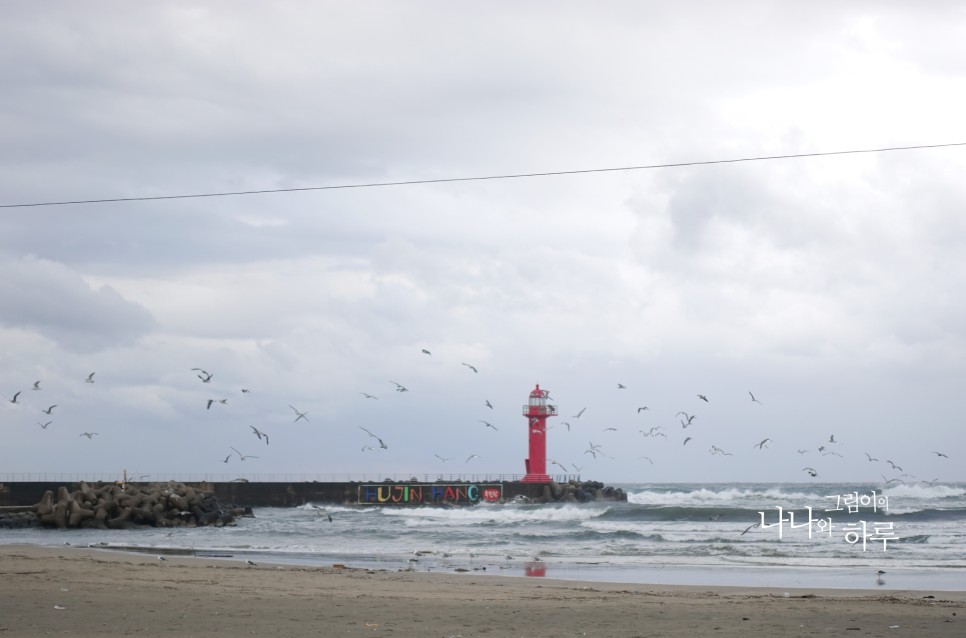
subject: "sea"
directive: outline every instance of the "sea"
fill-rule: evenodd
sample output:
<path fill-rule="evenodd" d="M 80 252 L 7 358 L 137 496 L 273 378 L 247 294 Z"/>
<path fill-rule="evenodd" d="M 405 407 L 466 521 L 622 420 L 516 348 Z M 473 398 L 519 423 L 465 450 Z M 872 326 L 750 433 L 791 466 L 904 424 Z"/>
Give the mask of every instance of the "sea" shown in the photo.
<path fill-rule="evenodd" d="M 0 530 L 0 544 L 92 546 L 101 550 L 196 556 L 208 559 L 317 567 L 341 566 L 369 570 L 408 570 L 651 585 L 688 585 L 822 589 L 856 589 L 966 591 L 966 483 L 890 485 L 857 483 L 760 484 L 746 483 L 671 484 L 614 484 L 627 492 L 627 502 L 540 505 L 523 503 L 482 504 L 454 507 L 308 504 L 289 508 L 258 508 L 229 527 L 123 530 Z"/>

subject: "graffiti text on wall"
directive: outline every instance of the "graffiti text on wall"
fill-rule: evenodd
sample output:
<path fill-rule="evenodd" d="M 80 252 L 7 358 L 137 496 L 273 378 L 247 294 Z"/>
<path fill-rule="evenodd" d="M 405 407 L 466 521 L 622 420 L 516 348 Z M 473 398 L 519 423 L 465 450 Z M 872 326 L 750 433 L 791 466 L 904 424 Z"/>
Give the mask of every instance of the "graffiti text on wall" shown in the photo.
<path fill-rule="evenodd" d="M 502 485 L 498 484 L 371 484 L 359 486 L 358 499 L 359 504 L 389 505 L 394 504 L 433 504 L 442 503 L 473 504 L 481 502 L 499 502 L 503 495 Z"/>

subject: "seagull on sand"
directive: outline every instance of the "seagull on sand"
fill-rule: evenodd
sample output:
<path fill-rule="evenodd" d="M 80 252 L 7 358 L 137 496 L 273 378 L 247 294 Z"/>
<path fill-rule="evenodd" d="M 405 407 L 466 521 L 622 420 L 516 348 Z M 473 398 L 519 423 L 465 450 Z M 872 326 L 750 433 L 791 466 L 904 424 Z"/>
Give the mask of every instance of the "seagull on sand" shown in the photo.
<path fill-rule="evenodd" d="M 53 414 L 52 413 L 52 411 L 57 405 L 55 404 L 50 406 L 46 409 L 41 411 L 49 415 Z"/>
<path fill-rule="evenodd" d="M 167 560 L 166 559 L 165 557 L 161 555 L 157 555 L 157 560 L 162 561 L 162 562 Z"/>
<path fill-rule="evenodd" d="M 87 437 L 88 439 L 92 439 L 93 435 L 94 436 L 99 434 L 96 432 L 84 432 L 79 435 L 80 436 Z"/>
<path fill-rule="evenodd" d="M 18 392 L 14 394 L 12 399 L 9 400 L 10 403 L 14 403 L 14 404 L 18 403 L 18 398 L 21 393 L 19 390 Z"/>
<path fill-rule="evenodd" d="M 95 372 L 92 372 L 86 377 L 85 382 L 88 383 L 94 383 L 94 378 Z"/>
<path fill-rule="evenodd" d="M 289 407 L 297 414 L 296 418 L 293 422 L 297 422 L 301 419 L 305 419 L 308 423 L 308 420 L 306 416 L 307 412 L 301 412 L 293 406 L 289 405 Z"/>
<path fill-rule="evenodd" d="M 478 373 L 478 371 L 476 367 L 467 363 L 462 363 L 462 365 L 467 367 L 475 373 Z"/>
<path fill-rule="evenodd" d="M 751 398 L 752 402 L 758 403 L 761 404 L 761 401 L 758 400 L 750 390 L 749 392 L 748 392 Z"/>
<path fill-rule="evenodd" d="M 388 446 L 384 443 L 382 439 L 365 428 L 361 426 L 358 427 L 365 432 L 371 437 L 376 439 L 379 443 L 381 449 L 388 449 Z"/>
<path fill-rule="evenodd" d="M 249 566 L 257 566 L 257 564 L 251 560 L 246 560 L 245 563 Z"/>

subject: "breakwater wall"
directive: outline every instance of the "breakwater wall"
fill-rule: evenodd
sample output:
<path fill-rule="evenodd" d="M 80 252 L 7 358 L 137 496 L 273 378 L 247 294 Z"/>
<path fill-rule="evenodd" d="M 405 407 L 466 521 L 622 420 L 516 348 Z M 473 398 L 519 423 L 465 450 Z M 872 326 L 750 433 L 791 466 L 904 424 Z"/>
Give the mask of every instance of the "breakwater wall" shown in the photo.
<path fill-rule="evenodd" d="M 310 503 L 319 504 L 396 505 L 460 505 L 484 502 L 527 502 L 531 503 L 584 502 L 599 500 L 626 501 L 626 495 L 621 489 L 607 486 L 600 482 L 571 480 L 565 483 L 525 483 L 517 481 L 487 482 L 420 482 L 416 481 L 350 482 L 189 482 L 183 483 L 195 490 L 213 494 L 220 501 L 242 507 L 292 507 Z M 19 508 L 36 506 L 48 491 L 56 494 L 62 487 L 72 492 L 79 488 L 79 483 L 37 482 L 0 482 L 0 507 Z M 141 489 L 166 484 L 128 482 L 125 486 L 118 483 L 103 484 Z"/>

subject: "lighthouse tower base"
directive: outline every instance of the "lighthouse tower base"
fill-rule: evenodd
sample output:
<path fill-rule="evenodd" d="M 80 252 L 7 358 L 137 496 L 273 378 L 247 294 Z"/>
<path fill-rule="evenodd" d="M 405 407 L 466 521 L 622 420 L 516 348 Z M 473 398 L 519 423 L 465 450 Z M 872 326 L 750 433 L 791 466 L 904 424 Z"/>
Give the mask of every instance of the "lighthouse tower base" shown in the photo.
<path fill-rule="evenodd" d="M 521 482 L 526 483 L 547 483 L 551 482 L 550 476 L 546 474 L 534 473 L 530 471 L 530 459 L 525 459 L 525 465 L 528 473 L 521 479 Z"/>

